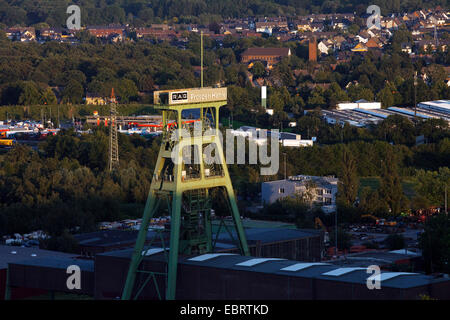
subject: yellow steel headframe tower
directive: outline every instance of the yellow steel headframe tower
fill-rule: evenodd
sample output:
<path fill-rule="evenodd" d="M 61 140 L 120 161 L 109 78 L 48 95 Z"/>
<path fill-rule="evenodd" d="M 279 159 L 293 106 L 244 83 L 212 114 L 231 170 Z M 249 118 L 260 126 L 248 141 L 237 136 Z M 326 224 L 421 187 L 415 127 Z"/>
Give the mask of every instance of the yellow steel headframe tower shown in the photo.
<path fill-rule="evenodd" d="M 222 142 L 219 136 L 219 108 L 227 104 L 227 88 L 198 88 L 174 90 L 158 91 L 153 94 L 156 108 L 162 110 L 163 128 L 163 137 L 140 229 L 131 261 L 122 297 L 125 300 L 138 297 L 143 288 L 135 288 L 136 276 L 138 272 L 149 273 L 139 269 L 143 256 L 145 243 L 150 221 L 157 211 L 162 200 L 166 201 L 171 218 L 167 275 L 166 299 L 171 300 L 176 299 L 176 284 L 178 257 L 180 253 L 188 255 L 205 253 L 213 251 L 211 220 L 211 202 L 209 190 L 218 187 L 223 188 L 227 195 L 242 255 L 249 255 L 248 247 L 223 151 Z M 183 120 L 183 111 L 200 113 L 196 120 Z M 153 274 L 150 274 L 142 286 L 147 284 Z"/>

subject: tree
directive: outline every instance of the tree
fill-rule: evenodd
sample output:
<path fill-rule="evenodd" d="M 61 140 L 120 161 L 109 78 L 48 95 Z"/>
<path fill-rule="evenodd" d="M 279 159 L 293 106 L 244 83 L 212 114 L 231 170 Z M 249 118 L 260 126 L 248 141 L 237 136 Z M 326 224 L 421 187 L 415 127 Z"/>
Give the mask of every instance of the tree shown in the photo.
<path fill-rule="evenodd" d="M 264 76 L 266 72 L 264 65 L 259 61 L 256 61 L 250 71 L 254 76 L 255 78 L 259 78 Z"/>
<path fill-rule="evenodd" d="M 398 163 L 398 159 L 391 149 L 387 149 L 386 158 L 382 162 L 382 170 L 381 183 L 379 191 L 380 192 L 380 196 L 387 204 L 389 208 L 392 215 L 396 215 L 400 213 L 405 200 L 405 196 L 404 196 L 401 182 L 399 174 Z"/>
<path fill-rule="evenodd" d="M 388 210 L 386 203 L 380 197 L 378 190 L 373 190 L 369 187 L 364 187 L 361 192 L 360 199 L 358 207 L 361 214 L 371 214 L 375 216 L 384 216 Z"/>
<path fill-rule="evenodd" d="M 450 273 L 450 217 L 444 213 L 430 218 L 425 222 L 424 231 L 419 238 L 419 245 L 422 250 L 422 255 L 426 264 L 425 267 L 427 272 L 439 272 Z"/>
<path fill-rule="evenodd" d="M 309 97 L 307 103 L 308 108 L 325 107 L 326 105 L 326 101 L 324 96 L 324 92 L 322 88 L 320 87 L 316 87 L 312 92 L 312 93 Z"/>
<path fill-rule="evenodd" d="M 348 94 L 351 100 L 356 101 L 362 99 L 364 99 L 368 101 L 372 101 L 374 100 L 374 96 L 373 92 L 370 88 L 362 86 L 363 85 L 351 85 L 348 89 Z"/>
<path fill-rule="evenodd" d="M 411 120 L 403 116 L 395 114 L 396 115 L 390 115 L 377 126 L 376 130 L 380 139 L 384 139 L 395 144 L 402 144 L 413 145 L 415 142 L 415 137 L 414 126 Z"/>
<path fill-rule="evenodd" d="M 128 103 L 128 102 L 137 98 L 137 94 L 138 92 L 137 88 L 135 84 L 132 80 L 127 79 L 124 79 L 120 80 L 116 90 L 117 90 L 117 94 L 120 98 L 121 103 Z"/>
<path fill-rule="evenodd" d="M 405 248 L 406 243 L 404 238 L 403 235 L 399 234 L 389 234 L 384 241 L 389 250 L 397 250 Z"/>
<path fill-rule="evenodd" d="M 442 167 L 437 171 L 433 171 L 417 170 L 414 178 L 415 182 L 415 190 L 417 194 L 418 199 L 415 201 L 419 203 L 420 198 L 424 198 L 427 200 L 425 204 L 440 206 L 444 205 L 445 191 L 446 185 L 448 190 L 450 190 L 450 169 L 447 167 Z"/>
<path fill-rule="evenodd" d="M 332 82 L 330 88 L 325 91 L 325 94 L 327 101 L 328 106 L 332 107 L 336 106 L 338 102 L 348 101 L 349 98 L 346 92 L 340 87 L 338 83 L 334 82 Z"/>
<path fill-rule="evenodd" d="M 341 165 L 341 172 L 339 178 L 339 198 L 344 204 L 348 205 L 352 205 L 355 201 L 358 193 L 359 185 L 359 179 L 357 175 L 357 169 L 356 160 L 347 147 L 344 147 L 343 151 L 343 155 Z"/>
<path fill-rule="evenodd" d="M 62 98 L 63 102 L 67 103 L 78 104 L 82 102 L 82 99 L 84 94 L 84 90 L 82 86 L 78 81 L 74 80 L 70 80 L 67 85 L 64 89 L 62 93 Z"/>
<path fill-rule="evenodd" d="M 18 101 L 19 104 L 26 105 L 34 105 L 39 104 L 41 95 L 40 95 L 39 91 L 34 82 L 30 81 L 27 81 L 22 83 L 21 88 L 21 92 Z"/>
<path fill-rule="evenodd" d="M 381 101 L 383 107 L 386 108 L 391 107 L 394 103 L 394 95 L 392 94 L 392 90 L 389 86 L 385 86 L 378 94 L 377 96 L 379 101 Z"/>
<path fill-rule="evenodd" d="M 47 105 L 53 105 L 57 103 L 57 99 L 54 93 L 51 88 L 46 88 L 42 95 L 41 99 L 41 103 Z"/>
<path fill-rule="evenodd" d="M 338 227 L 338 241 L 337 246 L 339 250 L 348 250 L 351 246 L 351 235 L 343 230 L 342 228 Z M 334 246 L 336 242 L 335 240 L 336 236 L 335 233 L 337 233 L 333 230 L 330 234 L 330 243 Z"/>

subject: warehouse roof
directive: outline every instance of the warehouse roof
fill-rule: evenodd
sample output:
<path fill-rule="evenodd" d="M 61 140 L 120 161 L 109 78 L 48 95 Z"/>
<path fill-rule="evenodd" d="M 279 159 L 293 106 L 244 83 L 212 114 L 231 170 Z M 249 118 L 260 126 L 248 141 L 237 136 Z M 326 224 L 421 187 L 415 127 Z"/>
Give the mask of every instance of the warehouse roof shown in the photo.
<path fill-rule="evenodd" d="M 313 229 L 285 229 L 263 228 L 250 228 L 245 230 L 245 232 L 247 239 L 250 243 L 254 241 L 260 241 L 263 243 L 270 243 L 289 240 L 307 238 L 314 236 L 320 236 L 321 231 Z M 220 233 L 218 237 L 218 241 L 223 242 L 227 242 L 231 241 L 229 234 L 225 229 L 222 230 L 226 232 Z M 232 233 L 235 240 L 237 237 L 235 230 L 232 230 Z"/>
<path fill-rule="evenodd" d="M 379 265 L 383 266 L 397 263 L 401 261 L 418 258 L 421 254 L 409 251 L 405 254 L 405 250 L 391 251 L 376 250 L 374 251 L 370 251 L 358 253 L 349 254 L 343 259 L 333 260 L 329 262 L 336 265 L 347 266 L 354 266 L 358 265 L 360 266 Z"/>
<path fill-rule="evenodd" d="M 283 276 L 318 279 L 324 280 L 362 284 L 366 284 L 368 278 L 374 273 L 368 273 L 366 267 L 355 267 L 349 268 L 323 263 L 305 263 L 301 268 L 298 261 L 274 259 L 266 259 L 230 254 L 232 255 L 211 255 L 209 254 L 192 257 L 179 257 L 180 264 L 240 271 L 274 274 Z M 417 273 L 391 272 L 381 271 L 381 280 L 382 286 L 394 288 L 410 288 L 428 285 L 433 282 L 450 281 L 448 278 L 436 278 L 432 276 Z M 130 259 L 132 250 L 121 250 L 100 254 L 103 255 L 119 257 Z M 153 261 L 164 261 L 164 256 L 161 254 L 157 254 L 144 258 Z M 258 264 L 253 262 L 257 260 Z"/>
<path fill-rule="evenodd" d="M 75 239 L 79 242 L 80 245 L 89 246 L 107 246 L 134 243 L 136 242 L 138 231 L 118 230 L 105 230 L 94 232 L 74 235 Z M 147 235 L 148 240 L 153 238 L 157 234 L 153 231 L 149 231 Z"/>
<path fill-rule="evenodd" d="M 16 263 L 20 261 L 29 260 L 33 261 L 37 260 L 41 258 L 71 258 L 75 256 L 74 254 L 70 254 L 53 251 L 38 249 L 40 248 L 29 247 L 31 248 L 24 247 L 12 246 L 0 245 L 0 269 L 4 269 L 7 268 L 8 263 Z"/>
<path fill-rule="evenodd" d="M 13 263 L 19 265 L 42 267 L 56 269 L 67 269 L 67 267 L 71 265 L 75 265 L 79 266 L 81 270 L 93 272 L 94 270 L 94 260 L 89 260 L 77 259 L 69 257 L 63 258 L 65 257 L 45 257 L 41 258 L 22 260 Z"/>

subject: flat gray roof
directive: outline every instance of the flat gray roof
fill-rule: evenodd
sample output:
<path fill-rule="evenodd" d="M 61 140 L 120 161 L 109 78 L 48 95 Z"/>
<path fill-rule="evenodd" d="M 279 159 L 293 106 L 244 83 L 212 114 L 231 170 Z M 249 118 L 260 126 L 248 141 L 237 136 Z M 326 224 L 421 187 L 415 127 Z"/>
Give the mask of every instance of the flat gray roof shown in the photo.
<path fill-rule="evenodd" d="M 353 283 L 365 285 L 369 276 L 371 276 L 363 266 L 340 266 L 331 264 L 329 265 L 319 265 L 307 262 L 309 266 L 297 271 L 280 270 L 299 263 L 301 261 L 283 260 L 268 260 L 251 266 L 239 265 L 249 260 L 258 258 L 238 255 L 212 255 L 205 259 L 199 259 L 203 261 L 189 260 L 194 257 L 179 257 L 179 263 L 181 264 L 194 266 L 216 268 L 230 270 L 237 270 L 270 274 L 285 276 L 304 278 Z M 436 278 L 429 275 L 414 273 L 394 273 L 387 271 L 381 271 L 385 274 L 386 280 L 382 280 L 381 285 L 385 287 L 398 288 L 411 288 L 423 286 L 436 282 L 450 281 L 450 278 Z M 125 258 L 130 259 L 133 250 L 127 249 L 128 250 L 113 251 L 101 254 L 99 255 Z M 144 258 L 153 261 L 164 261 L 164 255 L 161 253 Z M 337 275 L 327 275 L 324 273 L 331 272 Z M 348 268 L 350 269 L 339 270 L 343 268 Z"/>
<path fill-rule="evenodd" d="M 78 255 L 71 254 L 54 251 L 40 249 L 36 247 L 24 247 L 14 246 L 0 245 L 0 269 L 6 269 L 9 262 L 10 263 L 15 263 L 26 260 L 37 260 L 41 258 L 72 258 Z"/>

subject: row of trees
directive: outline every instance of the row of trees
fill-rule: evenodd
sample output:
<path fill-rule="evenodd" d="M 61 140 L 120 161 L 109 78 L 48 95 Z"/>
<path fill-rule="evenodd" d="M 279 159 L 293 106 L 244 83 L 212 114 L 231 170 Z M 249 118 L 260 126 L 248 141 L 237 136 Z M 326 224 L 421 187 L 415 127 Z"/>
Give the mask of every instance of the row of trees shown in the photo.
<path fill-rule="evenodd" d="M 355 0 L 349 1 L 276 0 L 252 0 L 241 2 L 236 2 L 229 0 L 216 1 L 210 0 L 199 0 L 169 1 L 161 0 L 149 2 L 142 0 L 111 0 L 106 2 L 90 1 L 72 1 L 81 7 L 83 24 L 89 25 L 115 23 L 130 23 L 142 25 L 154 22 L 160 22 L 164 19 L 171 19 L 176 22 L 208 23 L 229 17 L 268 16 L 292 15 L 312 13 L 356 12 L 360 15 L 366 11 L 367 6 Z M 60 27 L 64 25 L 67 18 L 66 9 L 69 2 L 62 0 L 48 0 L 36 2 L 28 1 L 1 0 L 0 5 L 0 22 L 9 25 L 25 23 L 29 25 L 40 23 L 45 23 L 53 26 Z M 442 0 L 424 1 L 389 1 L 379 0 L 374 3 L 380 6 L 383 14 L 422 9 L 439 5 L 445 7 L 446 3 Z"/>
<path fill-rule="evenodd" d="M 119 140 L 122 161 L 120 170 L 111 176 L 107 169 L 108 142 L 107 131 L 101 127 L 95 129 L 93 134 L 80 136 L 71 131 L 64 131 L 58 136 L 50 137 L 41 147 L 39 153 L 23 146 L 18 146 L 5 154 L 0 155 L 0 177 L 1 233 L 22 232 L 43 228 L 57 232 L 62 224 L 67 228 L 78 226 L 95 228 L 95 222 L 116 218 L 122 215 L 140 215 L 141 211 L 136 212 L 122 211 L 120 204 L 144 204 L 159 148 L 159 139 L 149 140 L 136 136 L 120 135 Z M 299 149 L 282 149 L 287 155 L 287 171 L 289 175 L 301 174 L 318 175 L 337 175 L 341 180 L 339 202 L 349 221 L 356 218 L 363 212 L 383 215 L 394 214 L 415 205 L 420 208 L 424 205 L 442 205 L 445 183 L 449 184 L 448 156 L 442 168 L 430 171 L 413 160 L 419 149 L 377 141 L 369 142 L 356 141 L 345 144 L 325 145 Z M 239 198 L 244 204 L 258 196 L 261 182 L 281 178 L 282 173 L 276 176 L 260 176 L 259 165 L 230 165 L 230 173 Z M 360 176 L 381 176 L 380 187 L 376 190 L 361 190 L 358 185 Z M 408 200 L 403 194 L 401 176 L 415 176 L 416 196 Z M 440 153 L 439 148 L 422 151 L 433 157 L 433 152 Z M 450 140 L 444 139 L 429 145 L 449 144 Z M 61 218 L 57 228 L 53 229 L 54 221 Z M 103 209 L 98 206 L 105 201 L 109 202 Z M 47 218 L 51 213 L 56 216 Z M 59 207 L 65 208 L 60 212 Z"/>

